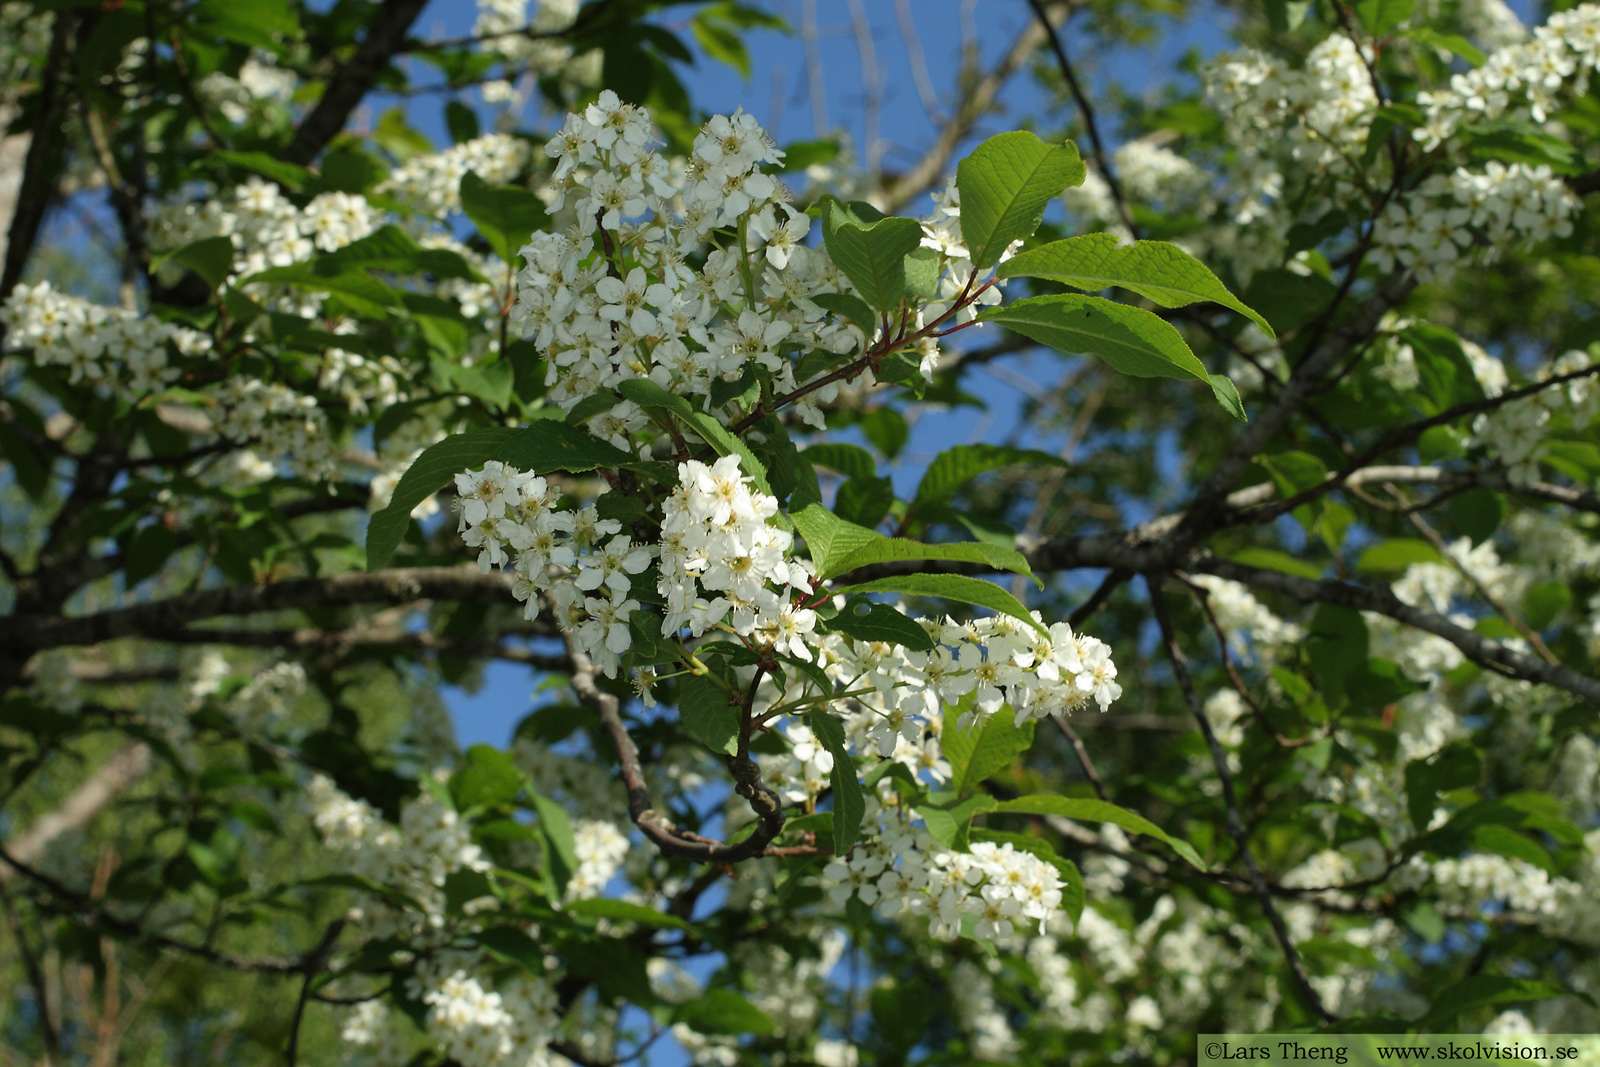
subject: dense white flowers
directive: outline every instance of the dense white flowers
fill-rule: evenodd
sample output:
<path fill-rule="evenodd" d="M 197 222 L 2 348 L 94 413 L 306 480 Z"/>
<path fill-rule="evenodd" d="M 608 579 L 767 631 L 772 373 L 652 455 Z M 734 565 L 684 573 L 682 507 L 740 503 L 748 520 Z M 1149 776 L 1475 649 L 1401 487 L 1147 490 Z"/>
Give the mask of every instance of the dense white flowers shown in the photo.
<path fill-rule="evenodd" d="M 210 349 L 210 339 L 199 331 L 129 311 L 97 305 L 60 292 L 47 281 L 32 286 L 19 285 L 7 299 L 0 317 L 5 326 L 8 349 L 30 348 L 37 363 L 64 367 L 72 384 L 109 385 L 121 395 L 132 398 L 161 391 L 177 379 L 179 372 L 171 357 L 200 357 Z"/>

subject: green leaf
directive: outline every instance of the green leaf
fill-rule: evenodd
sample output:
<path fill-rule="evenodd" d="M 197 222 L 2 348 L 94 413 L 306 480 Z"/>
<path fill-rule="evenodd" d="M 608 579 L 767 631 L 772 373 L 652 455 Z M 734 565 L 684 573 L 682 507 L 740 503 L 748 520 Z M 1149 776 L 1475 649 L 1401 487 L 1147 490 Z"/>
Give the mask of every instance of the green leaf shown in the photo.
<path fill-rule="evenodd" d="M 1165 843 L 1183 859 L 1197 869 L 1204 871 L 1207 867 L 1187 841 L 1170 835 L 1142 816 L 1104 801 L 1084 798 L 1072 798 L 1048 795 L 1031 795 L 999 803 L 995 810 L 1002 813 L 1053 815 L 1083 821 L 1111 823 L 1129 832 L 1152 837 Z"/>
<path fill-rule="evenodd" d="M 1450 497 L 1447 505 L 1450 522 L 1457 532 L 1470 538 L 1475 547 L 1494 534 L 1503 519 L 1504 505 L 1499 495 L 1490 490 L 1475 487 Z"/>
<path fill-rule="evenodd" d="M 645 965 L 646 956 L 627 940 L 611 937 L 599 937 L 574 942 L 564 951 L 568 970 L 592 981 L 606 997 L 628 1001 L 647 1009 L 657 1005 L 660 1001 L 653 992 Z"/>
<path fill-rule="evenodd" d="M 914 803 L 914 811 L 922 817 L 930 835 L 947 847 L 962 852 L 968 851 L 971 819 L 977 814 L 996 810 L 999 802 L 987 793 L 960 799 L 954 792 L 931 793 L 925 801 Z"/>
<path fill-rule="evenodd" d="M 1294 31 L 1302 24 L 1311 5 L 1311 0 L 1265 0 L 1269 26 L 1275 33 L 1286 33 Z"/>
<path fill-rule="evenodd" d="M 559 803 L 530 788 L 527 789 L 553 861 L 552 879 L 559 894 L 564 892 L 567 884 L 579 867 L 576 851 L 575 837 L 567 812 Z"/>
<path fill-rule="evenodd" d="M 887 478 L 869 477 L 849 479 L 839 486 L 835 498 L 833 511 L 843 519 L 869 529 L 880 524 L 893 506 L 895 497 L 892 481 Z"/>
<path fill-rule="evenodd" d="M 926 247 L 919 247 L 905 257 L 906 293 L 912 303 L 936 300 L 940 295 L 941 257 L 936 250 Z"/>
<path fill-rule="evenodd" d="M 1527 625 L 1535 630 L 1545 630 L 1573 604 L 1572 588 L 1566 581 L 1554 580 L 1533 585 L 1524 595 L 1522 605 Z"/>
<path fill-rule="evenodd" d="M 877 325 L 877 316 L 869 305 L 860 298 L 848 293 L 821 293 L 809 298 L 821 308 L 843 317 L 856 324 L 869 334 Z"/>
<path fill-rule="evenodd" d="M 292 191 L 300 191 L 313 182 L 314 176 L 305 168 L 279 159 L 265 152 L 253 151 L 213 150 L 208 153 L 208 159 L 251 171 L 266 177 Z"/>
<path fill-rule="evenodd" d="M 1428 28 L 1414 28 L 1403 31 L 1401 35 L 1418 43 L 1446 51 L 1465 60 L 1473 67 L 1480 67 L 1486 59 L 1486 55 L 1466 38 L 1459 35 L 1442 33 Z"/>
<path fill-rule="evenodd" d="M 1240 421 L 1249 421 L 1241 398 L 1234 383 L 1224 374 L 1210 374 L 1208 378 L 1216 400 L 1226 411 Z"/>
<path fill-rule="evenodd" d="M 847 478 L 872 478 L 876 473 L 876 464 L 869 452 L 859 446 L 838 442 L 824 442 L 809 446 L 800 454 L 814 465 L 825 467 Z"/>
<path fill-rule="evenodd" d="M 486 281 L 460 253 L 445 249 L 424 247 L 404 231 L 394 225 L 385 225 L 372 233 L 337 250 L 317 257 L 311 264 L 319 273 L 336 274 L 351 268 L 377 269 L 400 274 L 426 272 L 439 279 L 459 279 L 480 282 Z"/>
<path fill-rule="evenodd" d="M 1403 331 L 1401 336 L 1412 348 L 1423 394 L 1432 402 L 1435 411 L 1442 411 L 1462 403 L 1483 400 L 1485 396 L 1459 339 L 1453 331 L 1424 323 L 1417 323 Z"/>
<path fill-rule="evenodd" d="M 1261 547 L 1248 547 L 1230 554 L 1226 557 L 1238 563 L 1315 580 L 1322 576 L 1322 566 L 1278 550 Z"/>
<path fill-rule="evenodd" d="M 747 1033 L 768 1034 L 774 1030 L 774 1024 L 770 1017 L 737 993 L 724 988 L 713 988 L 696 998 L 679 1005 L 674 1009 L 671 1017 L 672 1023 L 681 1023 L 702 1034 L 731 1035 Z"/>
<path fill-rule="evenodd" d="M 220 287 L 231 273 L 234 259 L 234 247 L 230 237 L 220 236 L 199 240 L 155 260 L 153 267 L 169 261 L 179 264 L 196 274 L 214 290 Z"/>
<path fill-rule="evenodd" d="M 1405 769 L 1405 789 L 1411 822 L 1419 830 L 1426 830 L 1435 810 L 1437 794 L 1451 790 L 1476 786 L 1482 776 L 1482 763 L 1477 749 L 1467 742 L 1459 741 L 1447 745 L 1429 758 L 1409 761 Z"/>
<path fill-rule="evenodd" d="M 451 777 L 449 787 L 458 810 L 480 805 L 493 806 L 510 801 L 521 789 L 522 775 L 508 753 L 487 744 L 476 744 L 469 748 L 460 767 Z"/>
<path fill-rule="evenodd" d="M 689 931 L 694 928 L 683 919 L 646 906 L 612 898 L 599 897 L 580 899 L 567 904 L 565 910 L 570 914 L 628 922 L 657 927 L 668 927 Z"/>
<path fill-rule="evenodd" d="M 1092 293 L 1115 287 L 1135 292 L 1166 308 L 1181 307 L 1200 302 L 1214 302 L 1242 314 L 1257 324 L 1270 337 L 1276 335 L 1266 319 L 1232 295 L 1208 267 L 1173 243 L 1142 240 L 1120 248 L 1116 236 L 1106 233 L 1095 233 L 1058 241 L 1021 252 L 999 266 L 997 273 L 1005 277 L 1041 277 Z"/>
<path fill-rule="evenodd" d="M 837 616 L 827 621 L 827 629 L 864 641 L 893 643 L 915 651 L 932 651 L 936 646 L 934 641 L 922 627 L 903 613 L 886 604 L 859 600 L 846 606 Z"/>
<path fill-rule="evenodd" d="M 1427 1014 L 1412 1024 L 1419 1033 L 1455 1031 L 1448 1025 L 1466 1012 L 1483 1007 L 1555 998 L 1563 995 L 1564 989 L 1544 981 L 1478 974 L 1449 986 L 1440 992 Z"/>
<path fill-rule="evenodd" d="M 1012 549 L 986 542 L 968 542 L 928 544 L 907 539 L 885 537 L 871 530 L 841 518 L 820 505 L 814 503 L 790 513 L 790 517 L 806 541 L 820 577 L 826 579 L 877 563 L 922 560 L 947 560 L 977 563 L 1034 577 L 1026 560 Z"/>
<path fill-rule="evenodd" d="M 1031 236 L 1040 224 L 1046 206 L 1066 188 L 1082 184 L 1087 172 L 1074 143 L 1048 146 L 1030 131 L 1013 131 L 989 138 L 958 164 L 956 182 L 960 197 L 960 215 L 963 238 L 976 271 L 994 265 L 1012 241 Z"/>
<path fill-rule="evenodd" d="M 130 541 L 125 558 L 124 583 L 126 588 L 130 589 L 157 573 L 178 546 L 177 536 L 160 521 L 137 529 Z"/>
<path fill-rule="evenodd" d="M 1357 570 L 1369 572 L 1399 572 L 1414 564 L 1421 563 L 1444 563 L 1443 559 L 1435 547 L 1427 541 L 1411 538 L 1392 538 L 1373 545 L 1364 550 L 1357 564 Z"/>
<path fill-rule="evenodd" d="M 445 119 L 447 128 L 453 142 L 458 144 L 477 139 L 480 135 L 480 126 L 477 115 L 472 108 L 458 100 L 450 100 L 445 105 Z"/>
<path fill-rule="evenodd" d="M 1337 605 L 1325 603 L 1319 605 L 1312 618 L 1309 635 L 1303 645 L 1320 693 L 1330 708 L 1336 709 L 1344 703 L 1349 680 L 1365 676 L 1369 654 L 1369 635 L 1365 621 L 1358 610 Z"/>
<path fill-rule="evenodd" d="M 519 251 L 528 241 L 533 233 L 547 227 L 550 221 L 543 204 L 535 194 L 525 188 L 488 184 L 469 170 L 461 179 L 460 194 L 463 210 L 495 252 L 509 265 L 516 267 Z"/>
<path fill-rule="evenodd" d="M 959 777 L 951 778 L 956 793 L 966 793 L 975 790 L 979 784 L 995 773 L 1011 765 L 1017 756 L 1031 747 L 1034 738 L 1035 724 L 1030 718 L 1019 727 L 1015 723 L 1015 715 L 1009 705 L 1004 705 L 980 727 L 966 732 L 977 736 Z M 947 723 L 947 728 L 953 726 L 956 732 L 964 732 L 952 723 Z"/>
<path fill-rule="evenodd" d="M 581 429 L 556 420 L 544 419 L 512 434 L 491 457 L 511 466 L 544 474 L 553 471 L 580 473 L 599 468 L 624 468 L 637 466 L 638 462 L 632 455 L 594 437 Z"/>
<path fill-rule="evenodd" d="M 545 974 L 545 950 L 524 931 L 513 926 L 502 925 L 490 927 L 469 936 L 491 956 L 501 962 L 519 966 L 530 973 L 541 976 Z"/>
<path fill-rule="evenodd" d="M 862 584 L 837 588 L 833 592 L 847 595 L 882 592 L 947 599 L 983 607 L 1014 617 L 1042 632 L 1046 629 L 1031 617 L 1025 607 L 1008 592 L 994 583 L 962 575 L 932 574 L 911 574 L 886 578 Z"/>
<path fill-rule="evenodd" d="M 897 456 L 908 440 L 909 428 L 901 414 L 892 407 L 883 406 L 865 412 L 859 419 L 858 425 L 866 439 L 890 461 Z"/>
<path fill-rule="evenodd" d="M 855 764 L 848 751 L 843 727 L 839 720 L 824 711 L 812 710 L 805 714 L 806 724 L 835 759 L 830 776 L 833 798 L 833 814 L 834 854 L 840 856 L 847 854 L 857 839 L 865 812 L 865 801 Z"/>
<path fill-rule="evenodd" d="M 761 491 L 770 495 L 772 491 L 765 467 L 745 443 L 733 434 L 712 416 L 695 410 L 686 399 L 673 395 L 649 378 L 637 378 L 620 382 L 616 388 L 624 397 L 644 408 L 667 411 L 680 420 L 722 456 L 739 455 L 741 470 Z"/>
<path fill-rule="evenodd" d="M 301 35 L 299 20 L 286 0 L 251 0 L 247 4 L 235 0 L 202 0 L 187 15 L 198 23 L 203 32 L 248 46 L 274 51 L 281 49 L 281 39 L 298 39 Z"/>
<path fill-rule="evenodd" d="M 958 445 L 939 453 L 926 469 L 917 489 L 911 511 L 929 504 L 947 503 L 965 485 L 980 474 L 1012 465 L 1027 464 L 1065 468 L 1068 464 L 1059 456 L 1037 450 L 986 444 Z"/>
<path fill-rule="evenodd" d="M 395 488 L 389 505 L 370 518 L 366 539 L 367 570 L 375 571 L 385 566 L 404 536 L 410 522 L 412 509 L 452 480 L 456 474 L 478 467 L 495 456 L 500 448 L 520 433 L 514 429 L 497 427 L 450 436 L 425 449 L 406 471 Z"/>
<path fill-rule="evenodd" d="M 51 472 L 48 462 L 41 459 L 28 443 L 8 426 L 0 423 L 0 455 L 10 461 L 15 482 L 36 503 L 40 500 L 48 486 Z"/>
<path fill-rule="evenodd" d="M 1142 377 L 1193 378 L 1210 386 L 1210 375 L 1174 327 L 1151 312 L 1096 297 L 1061 294 L 1019 300 L 981 313 L 979 321 L 999 323 L 1012 331 L 1066 353 L 1090 353 L 1121 373 Z"/>
<path fill-rule="evenodd" d="M 1375 37 L 1381 38 L 1386 36 L 1410 16 L 1416 4 L 1416 0 L 1358 0 L 1355 6 L 1358 17 L 1365 28 Z"/>
<path fill-rule="evenodd" d="M 679 714 L 682 725 L 694 736 L 714 751 L 731 755 L 736 752 L 741 719 L 740 709 L 730 703 L 730 693 L 703 675 L 689 675 L 682 680 L 679 691 Z"/>
<path fill-rule="evenodd" d="M 919 247 L 922 236 L 921 224 L 912 219 L 887 217 L 871 223 L 856 221 L 842 204 L 835 201 L 830 204 L 824 227 L 824 242 L 831 257 L 860 293 L 868 305 L 883 311 L 890 311 L 899 305 L 906 286 L 905 257 Z"/>
<path fill-rule="evenodd" d="M 691 29 L 696 41 L 708 56 L 737 70 L 744 79 L 749 80 L 751 73 L 751 66 L 749 54 L 743 39 L 736 31 L 719 21 L 707 17 L 707 12 L 701 12 L 691 22 Z"/>

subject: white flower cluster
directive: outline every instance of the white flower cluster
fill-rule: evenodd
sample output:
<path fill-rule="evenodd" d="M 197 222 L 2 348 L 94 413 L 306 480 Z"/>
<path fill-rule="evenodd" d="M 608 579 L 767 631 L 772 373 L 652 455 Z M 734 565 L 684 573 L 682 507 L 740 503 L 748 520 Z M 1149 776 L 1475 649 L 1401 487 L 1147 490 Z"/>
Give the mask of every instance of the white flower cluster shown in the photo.
<path fill-rule="evenodd" d="M 824 868 L 822 878 L 832 905 L 842 908 L 853 895 L 887 920 L 901 914 L 927 917 L 933 938 L 949 941 L 966 933 L 979 939 L 1004 941 L 1012 937 L 1014 921 L 1043 924 L 1060 905 L 1062 884 L 1056 867 L 1031 853 L 1015 849 L 1010 843 L 974 842 L 969 853 L 943 849 L 921 828 L 902 824 L 899 819 L 886 815 L 879 835 L 870 842 L 858 843 L 847 858 L 836 858 Z"/>
<path fill-rule="evenodd" d="M 490 134 L 454 146 L 441 152 L 419 155 L 407 161 L 377 187 L 377 192 L 394 199 L 417 212 L 414 224 L 425 227 L 436 223 L 448 214 L 461 211 L 459 188 L 461 180 L 469 171 L 490 184 L 503 184 L 512 180 L 526 164 L 530 152 L 525 141 L 503 134 Z"/>
<path fill-rule="evenodd" d="M 1539 460 L 1548 441 L 1548 431 L 1553 419 L 1565 414 L 1574 429 L 1584 429 L 1600 411 L 1600 384 L 1592 377 L 1583 377 L 1512 401 L 1476 417 L 1473 423 L 1473 442 L 1485 446 L 1505 468 L 1508 479 L 1516 484 L 1528 484 L 1539 480 Z M 1592 365 L 1591 356 L 1580 350 L 1570 350 L 1540 369 L 1539 381 L 1584 370 Z"/>
<path fill-rule="evenodd" d="M 556 71 L 572 57 L 572 48 L 556 36 L 539 39 L 535 35 L 552 35 L 571 26 L 576 19 L 578 8 L 577 0 L 539 0 L 530 19 L 528 0 L 478 0 L 478 17 L 473 29 L 473 36 L 485 38 L 484 50 L 502 58 L 508 68 L 505 77 L 485 84 L 482 90 L 486 103 L 507 103 L 516 97 L 511 78 L 525 72 L 543 74 Z"/>
<path fill-rule="evenodd" d="M 227 712 L 246 737 L 255 738 L 271 730 L 286 717 L 309 686 L 304 668 L 298 663 L 284 661 L 258 673 L 228 701 Z"/>
<path fill-rule="evenodd" d="M 607 885 L 615 875 L 630 851 L 628 839 L 613 822 L 602 820 L 581 820 L 574 825 L 574 852 L 578 861 L 578 868 L 572 874 L 565 891 L 567 901 L 600 896 Z"/>
<path fill-rule="evenodd" d="M 481 470 L 456 475 L 459 531 L 467 545 L 480 549 L 478 564 L 486 574 L 493 565 L 504 566 L 513 558 L 517 577 L 512 593 L 525 604 L 525 618 L 538 618 L 540 593 L 548 593 L 556 605 L 559 622 L 574 633 L 581 647 L 608 676 L 614 676 L 620 656 L 632 643 L 627 620 L 641 604 L 631 597 L 631 578 L 649 567 L 654 551 L 649 546 L 635 546 L 616 520 L 600 520 L 596 506 L 560 510 L 560 491 L 543 478 L 490 460 Z"/>
<path fill-rule="evenodd" d="M 664 503 L 658 591 L 666 600 L 666 616 L 661 628 L 663 636 L 675 635 L 686 626 L 695 637 L 724 620 L 740 637 L 755 637 L 764 644 L 810 662 L 812 655 L 807 642 L 817 623 L 814 610 L 795 606 L 811 596 L 816 577 L 810 562 L 792 558 L 793 536 L 768 522 L 778 511 L 777 499 L 752 488 L 749 478 L 741 473 L 739 456 L 726 456 L 710 466 L 691 460 L 679 465 L 680 483 Z"/>
<path fill-rule="evenodd" d="M 288 105 L 299 80 L 294 71 L 278 66 L 270 53 L 259 52 L 243 62 L 236 78 L 218 70 L 208 74 L 195 87 L 202 101 L 218 110 L 232 123 L 242 124 L 248 121 L 257 106 L 263 104 Z"/>
<path fill-rule="evenodd" d="M 1391 202 L 1373 224 L 1372 262 L 1385 272 L 1397 264 L 1409 268 L 1426 281 L 1447 279 L 1472 246 L 1484 244 L 1483 259 L 1493 262 L 1503 251 L 1528 247 L 1552 237 L 1569 235 L 1579 202 L 1547 165 L 1507 164 L 1491 161 L 1479 172 L 1460 167 L 1449 175 L 1432 175 L 1402 199 Z"/>
<path fill-rule="evenodd" d="M 256 378 L 232 377 L 213 390 L 221 409 L 217 424 L 218 433 L 235 443 L 252 445 L 255 450 L 274 457 L 285 456 L 294 473 L 312 480 L 328 479 L 337 471 L 341 456 L 339 445 L 332 437 L 326 414 L 317 404 L 315 397 L 301 393 L 282 383 L 269 383 Z"/>
<path fill-rule="evenodd" d="M 1426 123 L 1412 134 L 1426 148 L 1434 148 L 1454 135 L 1462 124 L 1511 115 L 1542 123 L 1560 107 L 1560 97 L 1567 93 L 1580 96 L 1587 91 L 1589 77 L 1600 64 L 1600 5 L 1585 4 L 1551 15 L 1545 24 L 1535 29 L 1533 37 L 1495 50 L 1478 68 L 1452 77 L 1449 90 L 1417 94 L 1426 116 Z"/>
<path fill-rule="evenodd" d="M 461 1067 L 546 1067 L 552 1062 L 546 1050 L 560 1022 L 559 999 L 549 982 L 538 976 L 520 976 L 497 990 L 488 989 L 468 965 L 439 976 L 440 966 L 421 968 L 411 983 L 417 999 L 428 1006 L 426 1026 L 429 1035 Z"/>
<path fill-rule="evenodd" d="M 313 823 L 327 848 L 339 854 L 348 871 L 407 894 L 425 909 L 421 920 L 432 930 L 445 925 L 443 886 L 448 875 L 460 869 L 486 871 L 491 865 L 471 838 L 470 827 L 452 810 L 425 792 L 402 805 L 400 826 L 389 823 L 368 802 L 345 795 L 328 777 L 318 774 L 306 785 L 305 801 Z M 405 919 L 397 914 L 383 916 L 392 924 L 405 929 Z"/>
<path fill-rule="evenodd" d="M 1282 650 L 1302 640 L 1304 630 L 1298 625 L 1281 619 L 1258 601 L 1245 586 L 1239 583 L 1207 575 L 1192 578 L 1194 583 L 1207 590 L 1210 607 L 1222 629 L 1227 633 L 1230 649 L 1242 662 L 1249 664 L 1257 657 L 1269 663 L 1276 659 Z"/>
<path fill-rule="evenodd" d="M 19 285 L 8 298 L 0 315 L 6 327 L 7 348 L 30 348 L 39 364 L 67 367 L 70 382 L 110 386 L 129 399 L 163 389 L 177 379 L 179 370 L 169 362 L 171 354 L 192 358 L 210 350 L 210 338 L 194 329 L 165 323 L 151 316 L 95 304 L 55 291 L 47 280 L 32 286 Z"/>
<path fill-rule="evenodd" d="M 333 251 L 369 234 L 382 222 L 379 213 L 360 195 L 337 192 L 320 193 L 301 209 L 275 183 L 253 176 L 224 195 L 195 200 L 176 200 L 155 207 L 151 217 L 151 245 L 161 249 L 176 249 L 206 238 L 229 236 L 235 248 L 234 278 L 244 277 L 274 267 L 286 266 L 309 259 L 315 250 Z M 163 275 L 170 283 L 182 272 L 174 265 L 163 265 Z"/>
<path fill-rule="evenodd" d="M 857 353 L 868 340 L 860 326 L 825 311 L 810 298 L 851 289 L 824 250 L 804 245 L 811 219 L 788 205 L 786 191 L 761 168 L 783 157 L 749 115 L 715 116 L 697 133 L 692 154 L 680 171 L 652 149 L 649 114 L 606 91 L 581 114 L 570 114 L 561 132 L 546 146 L 559 192 L 553 209 L 570 209 L 576 217 L 577 233 L 536 234 L 525 250 L 514 320 L 549 362 L 550 398 L 565 408 L 629 378 L 649 377 L 675 395 L 696 399 L 709 393 L 713 379 L 737 380 L 753 363 L 772 376 L 772 389 L 781 394 L 796 389 L 794 352 Z M 947 301 L 959 294 L 970 276 L 952 198 L 946 199 L 926 228 L 927 245 L 941 251 L 941 292 Z M 620 445 L 649 422 L 637 406 L 625 401 L 587 422 L 595 433 Z M 796 413 L 812 426 L 822 427 L 821 407 L 838 396 L 839 383 L 832 383 L 797 401 Z M 921 351 L 930 374 L 938 351 L 930 340 Z M 719 227 L 737 231 L 735 242 L 717 238 Z M 701 265 L 690 258 L 709 243 L 712 247 Z M 730 420 L 725 404 L 712 413 Z M 943 307 L 934 303 L 925 311 L 935 316 Z"/>
<path fill-rule="evenodd" d="M 1343 168 L 1345 153 L 1359 154 L 1367 137 L 1372 113 L 1378 102 L 1364 57 L 1350 38 L 1335 33 L 1316 45 L 1307 56 L 1303 70 L 1292 69 L 1278 59 L 1248 48 L 1219 56 L 1202 71 L 1206 98 L 1222 115 L 1229 135 L 1240 147 L 1261 155 L 1275 155 L 1282 149 L 1285 132 L 1291 157 L 1312 166 Z"/>

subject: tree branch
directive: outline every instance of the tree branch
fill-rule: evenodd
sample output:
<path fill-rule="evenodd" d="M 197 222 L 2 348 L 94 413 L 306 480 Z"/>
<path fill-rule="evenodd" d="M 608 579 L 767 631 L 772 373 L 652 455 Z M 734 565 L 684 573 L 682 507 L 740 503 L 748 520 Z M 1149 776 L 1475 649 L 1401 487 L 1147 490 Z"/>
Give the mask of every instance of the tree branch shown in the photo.
<path fill-rule="evenodd" d="M 102 764 L 52 811 L 43 816 L 5 845 L 5 852 L 26 864 L 36 861 L 52 841 L 66 833 L 83 828 L 120 792 L 147 772 L 150 766 L 151 752 L 144 742 L 129 742 Z M 17 872 L 14 867 L 0 864 L 0 884 L 14 878 Z"/>
<path fill-rule="evenodd" d="M 372 89 L 394 55 L 400 51 L 413 23 L 427 4 L 427 0 L 384 0 L 367 20 L 368 32 L 349 59 L 339 64 L 317 104 L 299 125 L 290 143 L 276 154 L 280 160 L 305 167 L 315 160 L 325 146 L 343 129 L 351 114 Z"/>
<path fill-rule="evenodd" d="M 350 573 L 324 578 L 301 578 L 253 586 L 227 586 L 77 617 L 19 615 L 0 619 L 0 640 L 28 652 L 68 645 L 88 645 L 123 637 L 141 637 L 163 641 L 189 623 L 214 617 L 250 615 L 257 612 L 337 607 L 361 604 L 401 604 L 424 599 L 439 599 L 517 603 L 510 593 L 514 576 L 507 572 L 480 573 L 474 565 L 390 570 L 371 573 Z"/>
<path fill-rule="evenodd" d="M 779 798 L 761 782 L 758 764 L 746 756 L 727 758 L 736 783 L 736 791 L 749 802 L 759 821 L 756 830 L 747 839 L 731 845 L 676 828 L 663 814 L 652 807 L 637 748 L 621 718 L 619 698 L 599 688 L 593 664 L 577 646 L 571 633 L 564 634 L 571 663 L 571 683 L 580 703 L 596 712 L 616 747 L 632 821 L 663 853 L 704 863 L 729 864 L 764 854 L 769 844 L 781 833 L 785 820 Z"/>
<path fill-rule="evenodd" d="M 1106 183 L 1117 209 L 1119 217 L 1130 235 L 1137 236 L 1137 227 L 1129 206 L 1110 162 L 1109 155 L 1101 136 L 1093 108 L 1078 79 L 1065 50 L 1058 27 L 1051 23 L 1040 0 L 1028 0 L 1039 24 L 1043 27 L 1060 71 L 1085 123 L 1096 165 Z"/>
<path fill-rule="evenodd" d="M 1566 690 L 1600 708 L 1600 680 L 1516 651 L 1459 626 L 1442 617 L 1413 607 L 1399 600 L 1387 586 L 1368 588 L 1333 579 L 1315 580 L 1241 564 L 1200 551 L 1188 567 L 1248 585 L 1278 592 L 1307 603 L 1328 603 L 1374 612 L 1448 640 L 1476 664 L 1509 676 Z"/>

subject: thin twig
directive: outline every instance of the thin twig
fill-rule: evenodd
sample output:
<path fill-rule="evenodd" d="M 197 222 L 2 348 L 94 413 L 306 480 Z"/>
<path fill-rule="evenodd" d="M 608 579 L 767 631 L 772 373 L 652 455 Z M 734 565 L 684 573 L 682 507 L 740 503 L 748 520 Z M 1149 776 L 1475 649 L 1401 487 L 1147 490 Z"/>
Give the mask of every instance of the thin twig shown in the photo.
<path fill-rule="evenodd" d="M 1116 205 L 1119 217 L 1130 235 L 1137 237 L 1137 226 L 1128 203 L 1110 162 L 1110 158 L 1100 133 L 1093 108 L 1078 79 L 1066 52 L 1058 28 L 1049 21 L 1042 0 L 1027 0 L 1037 19 L 1047 32 L 1048 40 L 1066 84 L 1083 118 L 1096 164 Z"/>

